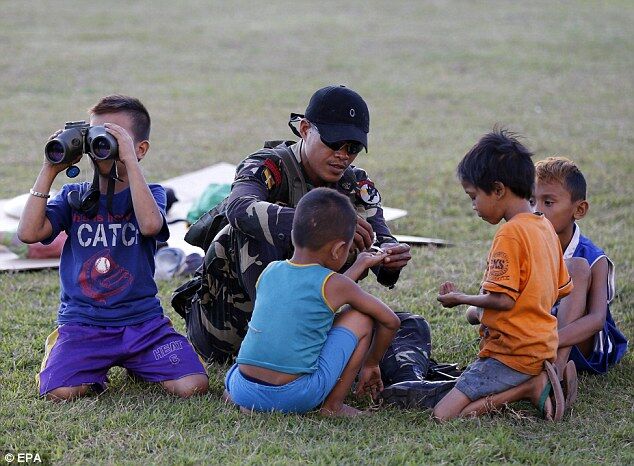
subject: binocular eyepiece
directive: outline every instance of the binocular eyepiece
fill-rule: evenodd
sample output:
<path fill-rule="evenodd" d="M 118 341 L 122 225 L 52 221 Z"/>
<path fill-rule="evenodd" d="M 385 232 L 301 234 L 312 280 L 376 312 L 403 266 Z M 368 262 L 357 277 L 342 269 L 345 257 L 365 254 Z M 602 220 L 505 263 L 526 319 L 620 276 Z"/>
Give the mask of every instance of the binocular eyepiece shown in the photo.
<path fill-rule="evenodd" d="M 84 154 L 88 154 L 92 158 L 98 160 L 116 159 L 118 156 L 118 144 L 116 138 L 106 131 L 105 126 L 92 126 L 84 121 L 66 122 L 63 131 L 56 137 L 45 144 L 45 155 L 48 161 L 53 164 L 67 163 L 71 163 Z"/>

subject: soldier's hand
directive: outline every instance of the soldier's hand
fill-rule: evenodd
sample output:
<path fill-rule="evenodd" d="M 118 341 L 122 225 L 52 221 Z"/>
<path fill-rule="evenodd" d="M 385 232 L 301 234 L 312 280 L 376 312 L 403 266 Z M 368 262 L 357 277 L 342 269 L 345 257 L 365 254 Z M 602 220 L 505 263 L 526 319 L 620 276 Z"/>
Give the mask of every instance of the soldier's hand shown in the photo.
<path fill-rule="evenodd" d="M 354 245 L 359 251 L 363 251 L 369 248 L 373 244 L 374 240 L 374 232 L 372 227 L 370 223 L 365 220 L 365 219 L 358 215 L 357 220 L 356 228 L 354 238 Z"/>
<path fill-rule="evenodd" d="M 387 253 L 387 257 L 383 260 L 383 267 L 392 270 L 399 270 L 406 266 L 411 259 L 410 246 L 405 243 L 385 243 L 381 245 L 381 249 Z"/>

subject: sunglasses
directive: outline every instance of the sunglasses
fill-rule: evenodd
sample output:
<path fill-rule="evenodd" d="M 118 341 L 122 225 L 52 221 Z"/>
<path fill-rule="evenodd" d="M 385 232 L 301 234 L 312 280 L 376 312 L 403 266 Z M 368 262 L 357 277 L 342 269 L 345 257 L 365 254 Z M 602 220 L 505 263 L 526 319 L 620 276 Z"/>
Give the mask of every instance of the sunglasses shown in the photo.
<path fill-rule="evenodd" d="M 320 137 L 322 143 L 335 152 L 339 152 L 345 150 L 349 156 L 356 156 L 364 149 L 364 145 L 362 143 L 355 141 L 344 141 L 328 142 L 323 139 L 320 134 L 317 128 L 313 123 L 311 126 Z"/>

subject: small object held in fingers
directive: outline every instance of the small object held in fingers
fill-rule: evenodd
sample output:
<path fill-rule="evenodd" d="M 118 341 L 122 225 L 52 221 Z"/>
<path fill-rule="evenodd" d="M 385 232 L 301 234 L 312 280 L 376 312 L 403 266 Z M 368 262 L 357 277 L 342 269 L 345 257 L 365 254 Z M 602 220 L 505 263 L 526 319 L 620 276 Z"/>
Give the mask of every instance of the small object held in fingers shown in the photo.
<path fill-rule="evenodd" d="M 380 254 L 385 252 L 381 247 L 374 245 L 373 245 L 368 248 L 368 250 L 371 252 Z"/>

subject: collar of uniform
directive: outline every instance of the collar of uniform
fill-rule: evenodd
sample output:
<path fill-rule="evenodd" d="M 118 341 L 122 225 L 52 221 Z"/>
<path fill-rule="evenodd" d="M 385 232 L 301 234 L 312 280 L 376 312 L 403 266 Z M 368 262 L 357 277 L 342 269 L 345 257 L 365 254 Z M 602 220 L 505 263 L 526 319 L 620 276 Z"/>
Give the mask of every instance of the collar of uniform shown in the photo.
<path fill-rule="evenodd" d="M 303 144 L 302 140 L 300 140 L 300 141 L 291 145 L 290 147 L 297 161 L 300 165 L 301 167 L 301 155 L 300 153 L 302 144 Z"/>
<path fill-rule="evenodd" d="M 314 187 L 310 181 L 310 179 L 307 174 L 303 165 L 301 157 L 301 149 L 303 144 L 303 140 L 301 138 L 300 141 L 290 146 L 291 149 L 301 169 L 302 175 L 306 183 L 309 191 L 314 188 Z"/>

